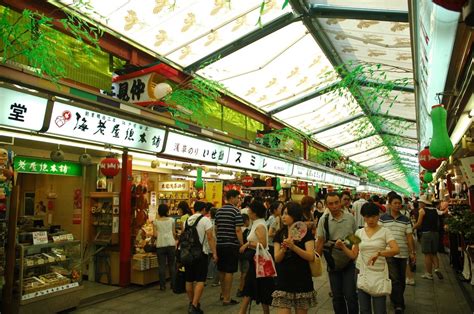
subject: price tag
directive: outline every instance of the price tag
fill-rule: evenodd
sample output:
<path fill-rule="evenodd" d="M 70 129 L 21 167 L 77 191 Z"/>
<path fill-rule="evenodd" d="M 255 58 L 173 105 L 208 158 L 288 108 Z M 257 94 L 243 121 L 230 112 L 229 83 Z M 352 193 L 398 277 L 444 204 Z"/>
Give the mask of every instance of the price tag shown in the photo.
<path fill-rule="evenodd" d="M 40 244 L 44 244 L 48 243 L 47 231 L 40 231 L 38 232 L 32 232 L 33 240 L 33 244 L 35 245 Z"/>
<path fill-rule="evenodd" d="M 69 241 L 73 241 L 74 239 L 73 234 L 66 234 L 65 237 L 66 235 L 66 240 Z"/>
<path fill-rule="evenodd" d="M 54 243 L 62 241 L 61 240 L 61 236 L 53 236 L 52 238 Z"/>

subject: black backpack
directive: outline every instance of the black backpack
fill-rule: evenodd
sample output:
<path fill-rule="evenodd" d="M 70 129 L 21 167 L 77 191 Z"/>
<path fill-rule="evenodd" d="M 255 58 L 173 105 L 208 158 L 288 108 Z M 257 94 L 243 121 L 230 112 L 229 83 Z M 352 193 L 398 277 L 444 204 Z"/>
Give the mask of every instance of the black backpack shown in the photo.
<path fill-rule="evenodd" d="M 179 254 L 180 262 L 184 265 L 190 265 L 197 261 L 201 257 L 203 253 L 203 243 L 200 242 L 198 232 L 196 228 L 199 222 L 203 215 L 200 215 L 196 220 L 192 226 L 188 226 L 188 221 L 186 221 L 184 229 L 180 236 L 178 245 L 179 249 Z"/>

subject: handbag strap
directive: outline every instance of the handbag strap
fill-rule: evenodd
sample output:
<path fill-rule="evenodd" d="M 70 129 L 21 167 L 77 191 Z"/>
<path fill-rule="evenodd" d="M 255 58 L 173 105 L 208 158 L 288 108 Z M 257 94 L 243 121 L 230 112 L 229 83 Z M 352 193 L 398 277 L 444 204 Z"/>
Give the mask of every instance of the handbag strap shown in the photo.
<path fill-rule="evenodd" d="M 326 242 L 329 241 L 330 241 L 329 226 L 329 214 L 326 214 L 324 222 L 324 227 L 326 234 Z"/>

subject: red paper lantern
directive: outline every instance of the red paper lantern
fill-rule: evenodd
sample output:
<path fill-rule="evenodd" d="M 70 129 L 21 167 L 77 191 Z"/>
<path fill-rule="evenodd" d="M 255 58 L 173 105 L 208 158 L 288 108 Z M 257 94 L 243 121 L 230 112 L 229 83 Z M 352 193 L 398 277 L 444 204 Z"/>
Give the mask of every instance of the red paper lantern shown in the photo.
<path fill-rule="evenodd" d="M 242 185 L 246 186 L 244 187 L 249 187 L 253 185 L 254 184 L 254 180 L 252 176 L 248 175 L 247 175 L 242 178 Z"/>
<path fill-rule="evenodd" d="M 305 189 L 307 187 L 307 183 L 302 181 L 299 181 L 297 185 L 299 189 Z"/>
<path fill-rule="evenodd" d="M 120 163 L 118 159 L 114 157 L 110 156 L 101 161 L 100 166 L 100 170 L 102 174 L 109 178 L 111 178 L 117 175 L 120 171 Z"/>
<path fill-rule="evenodd" d="M 273 186 L 273 182 L 271 177 L 270 177 L 265 180 L 266 182 L 266 186 L 269 187 Z"/>
<path fill-rule="evenodd" d="M 434 172 L 441 164 L 444 159 L 440 158 L 434 158 L 431 154 L 427 145 L 422 151 L 420 151 L 418 158 L 421 166 L 429 171 Z"/>

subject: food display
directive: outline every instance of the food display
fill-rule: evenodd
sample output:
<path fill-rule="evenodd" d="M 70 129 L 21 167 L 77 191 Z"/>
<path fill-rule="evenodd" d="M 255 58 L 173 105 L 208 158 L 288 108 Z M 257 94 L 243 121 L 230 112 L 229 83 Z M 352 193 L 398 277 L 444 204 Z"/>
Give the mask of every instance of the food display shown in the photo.
<path fill-rule="evenodd" d="M 17 266 L 19 270 L 20 275 L 19 279 L 22 287 L 21 296 L 22 301 L 29 302 L 39 297 L 54 297 L 56 292 L 68 290 L 79 286 L 82 276 L 80 271 L 81 267 L 81 248 L 80 241 L 74 240 L 70 241 L 49 242 L 37 245 L 29 245 L 19 244 L 19 258 Z"/>

